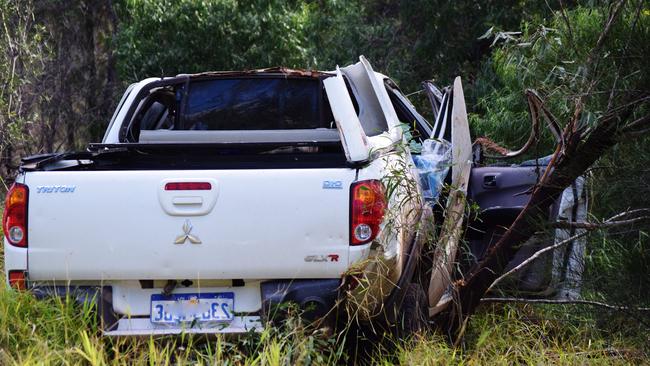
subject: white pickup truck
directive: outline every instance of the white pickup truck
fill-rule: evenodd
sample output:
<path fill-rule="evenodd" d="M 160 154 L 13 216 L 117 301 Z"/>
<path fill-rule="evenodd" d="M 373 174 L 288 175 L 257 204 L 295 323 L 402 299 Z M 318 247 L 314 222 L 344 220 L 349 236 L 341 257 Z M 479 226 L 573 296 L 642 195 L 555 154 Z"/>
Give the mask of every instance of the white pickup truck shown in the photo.
<path fill-rule="evenodd" d="M 295 302 L 316 318 L 355 306 L 366 320 L 407 299 L 423 301 L 424 286 L 411 285 L 421 249 L 429 235 L 426 231 L 430 208 L 424 200 L 404 131 L 420 141 L 432 135 L 432 129 L 390 79 L 374 71 L 362 56 L 360 62 L 329 73 L 278 68 L 243 72 L 218 72 L 149 79 L 130 85 L 119 104 L 101 143 L 89 145 L 88 151 L 26 157 L 7 198 L 3 221 L 6 278 L 12 287 L 31 290 L 37 297 L 71 295 L 82 301 L 96 299 L 106 335 L 133 335 L 189 333 L 233 333 L 261 329 L 274 303 Z M 534 167 L 518 173 L 502 168 L 473 171 L 471 182 L 476 182 L 478 199 L 485 201 L 500 184 L 517 194 L 535 182 Z M 402 317 L 414 317 L 423 304 L 401 306 Z"/>

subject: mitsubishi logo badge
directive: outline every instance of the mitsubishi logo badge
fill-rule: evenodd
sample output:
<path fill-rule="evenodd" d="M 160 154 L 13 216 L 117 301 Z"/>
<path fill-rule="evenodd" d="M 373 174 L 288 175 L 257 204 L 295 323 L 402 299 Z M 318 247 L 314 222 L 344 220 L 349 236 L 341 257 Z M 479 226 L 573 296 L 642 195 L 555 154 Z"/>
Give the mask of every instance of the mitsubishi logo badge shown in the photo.
<path fill-rule="evenodd" d="M 201 244 L 201 240 L 196 236 L 191 234 L 193 227 L 188 219 L 187 219 L 183 225 L 182 229 L 184 233 L 176 238 L 174 242 L 176 244 L 183 244 L 188 240 L 193 244 Z"/>

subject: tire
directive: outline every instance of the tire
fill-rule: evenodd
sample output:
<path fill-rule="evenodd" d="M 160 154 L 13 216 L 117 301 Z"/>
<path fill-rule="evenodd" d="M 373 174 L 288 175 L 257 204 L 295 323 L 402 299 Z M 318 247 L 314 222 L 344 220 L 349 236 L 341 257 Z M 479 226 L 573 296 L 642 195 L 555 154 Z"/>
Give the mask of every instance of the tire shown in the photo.
<path fill-rule="evenodd" d="M 409 337 L 417 333 L 427 330 L 428 326 L 428 310 L 426 294 L 421 286 L 415 283 L 410 283 L 406 287 L 402 304 L 400 308 L 400 316 L 397 324 L 400 337 Z"/>

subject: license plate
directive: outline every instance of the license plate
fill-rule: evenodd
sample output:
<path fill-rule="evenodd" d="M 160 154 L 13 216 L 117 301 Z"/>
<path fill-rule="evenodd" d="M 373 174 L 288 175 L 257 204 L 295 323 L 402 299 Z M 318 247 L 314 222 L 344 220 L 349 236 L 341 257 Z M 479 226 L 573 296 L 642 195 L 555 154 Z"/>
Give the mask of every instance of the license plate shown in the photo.
<path fill-rule="evenodd" d="M 234 292 L 224 292 L 222 293 L 202 293 L 174 294 L 166 296 L 161 294 L 155 294 L 151 295 L 151 312 L 150 319 L 152 323 L 161 324 L 177 324 L 183 322 L 191 322 L 195 321 L 204 322 L 225 322 L 232 321 L 234 317 Z"/>

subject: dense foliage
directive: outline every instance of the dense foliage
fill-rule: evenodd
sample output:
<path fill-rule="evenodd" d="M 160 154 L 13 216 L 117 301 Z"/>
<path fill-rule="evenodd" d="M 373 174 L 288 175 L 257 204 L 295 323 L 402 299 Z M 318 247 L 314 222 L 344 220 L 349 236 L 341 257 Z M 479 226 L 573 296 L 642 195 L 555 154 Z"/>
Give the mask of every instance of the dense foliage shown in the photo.
<path fill-rule="evenodd" d="M 193 73 L 210 70 L 225 70 L 266 67 L 270 65 L 303 66 L 308 52 L 306 41 L 306 24 L 311 14 L 308 7 L 281 1 L 255 1 L 247 2 L 225 1 L 214 2 L 185 0 L 177 1 L 142 1 L 128 0 L 120 8 L 120 13 L 125 21 L 117 39 L 117 52 L 120 58 L 120 74 L 131 80 L 137 80 L 150 76 L 172 75 L 179 73 Z"/>
<path fill-rule="evenodd" d="M 600 33 L 607 15 L 606 8 L 595 8 L 578 7 L 561 16 L 559 13 L 548 22 L 536 19 L 524 23 L 521 32 L 511 33 L 492 31 L 486 35 L 499 44 L 490 58 L 483 63 L 484 69 L 473 85 L 478 96 L 473 115 L 473 131 L 478 135 L 487 135 L 509 145 L 522 144 L 527 137 L 529 126 L 528 108 L 522 92 L 529 88 L 535 89 L 543 96 L 545 103 L 561 123 L 569 119 L 574 107 L 575 99 L 586 83 L 592 83 L 582 123 L 590 126 L 609 106 L 623 101 L 612 99 L 611 89 L 635 91 L 642 90 L 650 85 L 650 74 L 644 71 L 645 58 L 650 52 L 650 17 L 637 12 L 637 7 L 630 7 L 625 14 L 625 21 L 617 23 L 599 55 L 604 55 L 590 72 L 593 79 L 585 80 L 585 66 Z M 554 142 L 547 140 L 543 146 L 548 149 Z"/>
<path fill-rule="evenodd" d="M 120 75 L 127 81 L 153 76 L 168 75 L 178 73 L 265 67 L 279 65 L 291 67 L 329 69 L 354 62 L 362 54 L 368 57 L 378 69 L 399 81 L 408 89 L 417 89 L 420 81 L 433 78 L 449 82 L 455 74 L 475 70 L 489 51 L 490 41 L 477 39 L 491 25 L 506 29 L 517 28 L 522 20 L 547 9 L 540 2 L 515 0 L 475 2 L 471 1 L 449 2 L 437 0 L 423 0 L 407 2 L 341 0 L 305 1 L 257 0 L 252 2 L 222 1 L 122 0 L 117 7 L 122 21 L 116 44 Z"/>
<path fill-rule="evenodd" d="M 493 36 L 499 44 L 490 58 L 483 64 L 484 70 L 474 84 L 478 101 L 471 117 L 473 132 L 477 135 L 488 136 L 509 146 L 521 146 L 527 137 L 530 126 L 528 108 L 522 92 L 529 88 L 537 90 L 560 123 L 564 123 L 572 117 L 576 99 L 587 83 L 590 89 L 589 95 L 584 99 L 585 109 L 581 122 L 584 128 L 591 126 L 611 105 L 623 105 L 627 100 L 617 99 L 613 95 L 635 96 L 650 89 L 650 75 L 647 71 L 646 58 L 650 51 L 650 16 L 637 6 L 629 6 L 624 10 L 623 21 L 616 24 L 600 52 L 603 56 L 590 72 L 592 77 L 585 81 L 586 65 L 607 16 L 607 8 L 578 7 L 562 15 L 558 13 L 545 25 L 534 20 L 523 24 L 521 35 L 495 32 Z M 648 302 L 649 278 L 646 274 L 650 272 L 650 232 L 647 225 L 634 230 L 613 231 L 592 236 L 589 251 L 586 283 L 593 296 L 602 297 L 626 303 Z M 591 196 L 589 202 L 592 218 L 604 218 L 625 210 L 650 207 L 650 173 L 647 168 L 650 163 L 650 137 L 628 139 L 600 159 L 589 173 Z M 555 142 L 549 133 L 528 156 L 548 154 Z M 636 118 L 650 113 L 647 108 L 636 112 Z"/>

